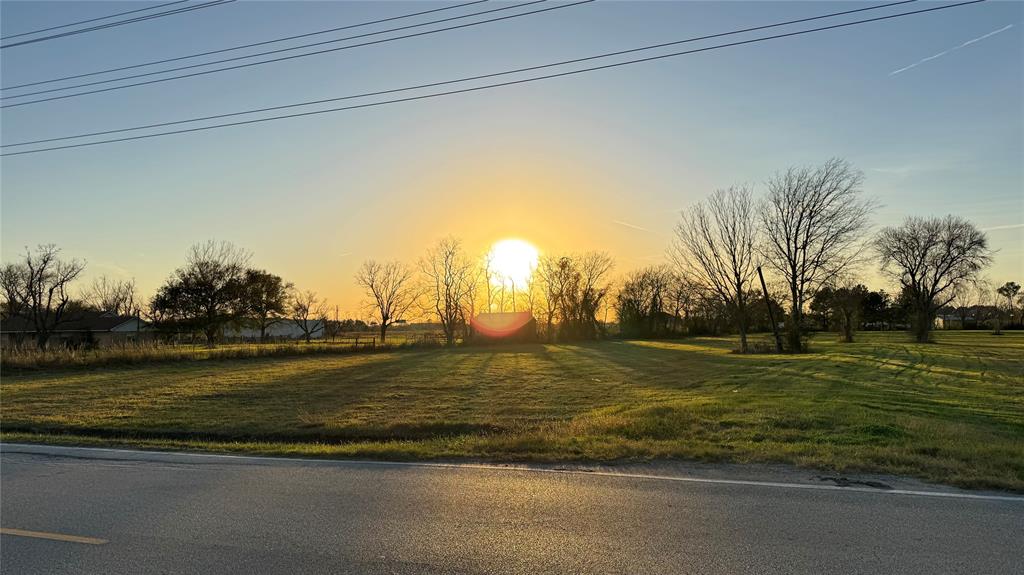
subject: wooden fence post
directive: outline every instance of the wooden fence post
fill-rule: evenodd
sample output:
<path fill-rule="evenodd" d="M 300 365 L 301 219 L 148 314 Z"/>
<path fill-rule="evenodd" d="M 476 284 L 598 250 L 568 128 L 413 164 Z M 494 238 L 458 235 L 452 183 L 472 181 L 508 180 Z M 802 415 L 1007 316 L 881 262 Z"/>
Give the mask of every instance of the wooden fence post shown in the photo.
<path fill-rule="evenodd" d="M 768 311 L 769 318 L 773 331 L 775 343 L 775 348 L 777 353 L 782 353 L 782 342 L 774 316 L 771 305 L 771 301 L 767 290 L 760 265 L 757 269 L 765 300 Z"/>

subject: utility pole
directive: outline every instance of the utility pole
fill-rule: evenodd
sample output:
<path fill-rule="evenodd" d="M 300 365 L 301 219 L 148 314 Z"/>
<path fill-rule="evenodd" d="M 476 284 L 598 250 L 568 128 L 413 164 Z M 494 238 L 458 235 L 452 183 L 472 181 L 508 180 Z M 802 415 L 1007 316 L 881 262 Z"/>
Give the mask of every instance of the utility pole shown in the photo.
<path fill-rule="evenodd" d="M 758 265 L 757 270 L 762 288 L 775 341 L 775 348 L 778 353 L 783 353 L 782 343 L 771 305 L 771 301 L 767 290 L 761 267 Z"/>

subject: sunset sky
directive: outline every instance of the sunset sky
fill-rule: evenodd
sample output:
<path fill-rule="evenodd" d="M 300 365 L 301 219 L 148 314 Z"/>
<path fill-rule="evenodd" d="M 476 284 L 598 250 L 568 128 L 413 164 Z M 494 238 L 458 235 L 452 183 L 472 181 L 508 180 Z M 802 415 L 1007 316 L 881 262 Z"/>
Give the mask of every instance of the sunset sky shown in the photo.
<path fill-rule="evenodd" d="M 618 272 L 662 262 L 679 211 L 719 187 L 748 182 L 759 192 L 774 171 L 843 156 L 866 174 L 865 191 L 883 204 L 874 221 L 881 227 L 911 216 L 963 215 L 987 231 L 997 256 L 987 275 L 997 283 L 1024 278 L 1024 2 L 990 2 L 928 14 L 468 94 L 240 127 L 2 159 L 2 257 L 8 262 L 28 245 L 52 242 L 89 263 L 89 273 L 136 279 L 147 298 L 197 241 L 225 239 L 254 252 L 254 264 L 327 296 L 346 314 L 354 314 L 360 299 L 352 274 L 366 258 L 414 260 L 445 234 L 460 237 L 471 252 L 482 253 L 495 241 L 510 237 L 527 239 L 544 252 L 604 250 L 616 258 Z M 189 79 L 3 110 L 1 138 L 7 143 L 311 100 L 504 70 L 864 6 L 847 2 L 598 2 L 458 30 Z M 210 50 L 443 6 L 433 2 L 241 2 L 1 51 L 4 86 Z M 129 9 L 124 2 L 4 2 L 2 6 L 2 35 Z M 408 20 L 314 38 L 310 42 L 500 7 L 489 2 Z M 880 11 L 878 15 L 938 5 L 921 2 Z M 884 287 L 873 266 L 864 273 L 873 287 Z"/>

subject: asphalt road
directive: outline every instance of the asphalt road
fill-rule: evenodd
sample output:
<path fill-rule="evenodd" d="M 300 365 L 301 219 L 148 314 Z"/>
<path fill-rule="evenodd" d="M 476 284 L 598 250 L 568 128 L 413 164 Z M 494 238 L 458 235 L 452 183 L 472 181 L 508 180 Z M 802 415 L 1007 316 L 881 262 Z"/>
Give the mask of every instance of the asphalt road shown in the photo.
<path fill-rule="evenodd" d="M 673 468 L 636 466 L 622 471 L 586 472 L 477 466 L 440 466 L 263 459 L 50 448 L 4 444 L 0 450 L 0 569 L 5 573 L 370 573 L 732 573 L 1021 573 L 1024 544 L 1024 498 L 1006 494 L 844 487 L 799 476 L 744 476 L 720 467 L 663 477 Z"/>

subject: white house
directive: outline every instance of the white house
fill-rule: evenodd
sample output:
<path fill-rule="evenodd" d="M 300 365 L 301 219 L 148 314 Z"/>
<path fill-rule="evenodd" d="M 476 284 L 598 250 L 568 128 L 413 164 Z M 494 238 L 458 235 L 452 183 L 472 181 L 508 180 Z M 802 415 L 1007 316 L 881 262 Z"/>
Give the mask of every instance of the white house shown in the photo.
<path fill-rule="evenodd" d="M 303 327 L 295 320 L 286 318 L 277 320 L 269 325 L 266 330 L 266 336 L 271 339 L 305 339 L 305 333 Z M 260 339 L 260 328 L 253 322 L 244 322 L 244 325 L 240 324 L 226 327 L 223 333 L 224 337 L 256 340 Z M 309 327 L 311 339 L 322 339 L 324 336 L 325 320 L 307 320 L 305 324 Z"/>

